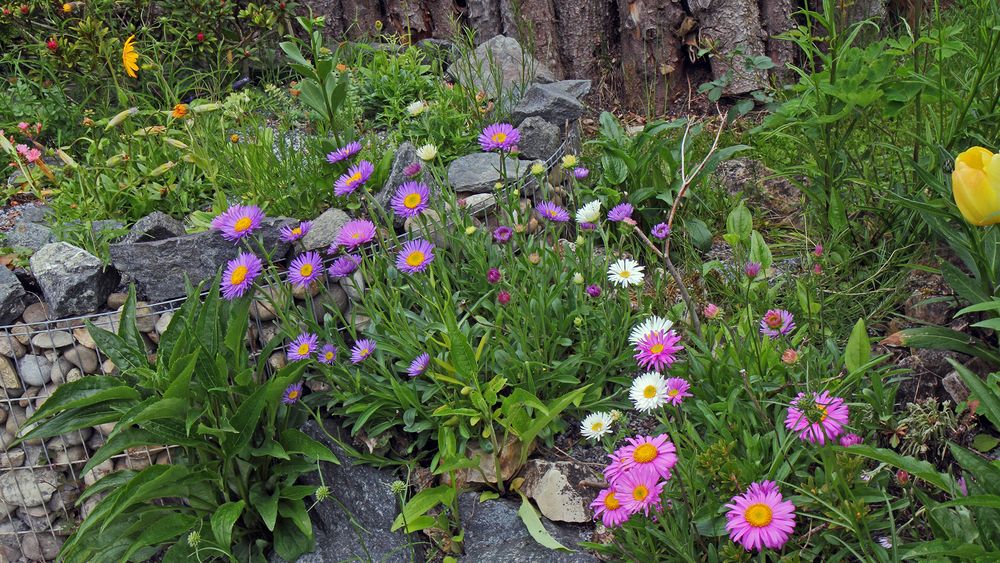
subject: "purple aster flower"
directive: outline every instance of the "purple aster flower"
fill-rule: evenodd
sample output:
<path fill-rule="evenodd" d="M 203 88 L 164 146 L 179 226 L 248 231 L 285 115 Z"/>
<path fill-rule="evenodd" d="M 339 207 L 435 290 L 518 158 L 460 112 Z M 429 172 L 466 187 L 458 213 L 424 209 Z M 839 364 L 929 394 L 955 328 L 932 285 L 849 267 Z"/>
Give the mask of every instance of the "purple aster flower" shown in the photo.
<path fill-rule="evenodd" d="M 420 162 L 413 162 L 405 167 L 403 171 L 404 175 L 411 178 L 416 176 L 422 171 L 422 166 Z"/>
<path fill-rule="evenodd" d="M 353 345 L 351 352 L 352 353 L 351 360 L 353 364 L 359 364 L 371 355 L 375 351 L 376 347 L 375 341 L 368 339 L 362 339 Z"/>
<path fill-rule="evenodd" d="M 628 203 L 621 203 L 610 210 L 608 214 L 608 220 L 613 222 L 632 221 L 631 216 L 634 211 L 634 209 L 632 205 Z"/>
<path fill-rule="evenodd" d="M 494 229 L 493 233 L 493 237 L 495 241 L 502 244 L 508 242 L 512 235 L 513 231 L 510 227 L 504 226 L 499 226 Z"/>
<path fill-rule="evenodd" d="M 352 254 L 339 257 L 332 263 L 328 270 L 329 275 L 334 279 L 348 276 L 356 270 L 361 261 L 361 257 L 356 254 Z"/>
<path fill-rule="evenodd" d="M 786 428 L 799 433 L 799 438 L 814 444 L 824 445 L 827 440 L 833 440 L 842 434 L 849 417 L 849 408 L 843 398 L 830 395 L 827 390 L 820 393 L 813 392 L 809 394 L 799 393 L 796 398 L 791 401 L 787 413 L 785 423 Z"/>
<path fill-rule="evenodd" d="M 336 359 L 338 348 L 330 343 L 326 344 L 320 349 L 318 357 L 319 362 L 325 364 L 329 365 L 334 363 Z"/>
<path fill-rule="evenodd" d="M 552 202 L 546 201 L 538 204 L 535 209 L 542 217 L 548 220 L 561 223 L 569 221 L 569 214 L 566 210 Z"/>
<path fill-rule="evenodd" d="M 589 231 L 589 230 L 593 230 L 597 227 L 595 223 L 585 222 L 582 223 L 578 223 L 578 227 L 582 230 Z"/>
<path fill-rule="evenodd" d="M 684 398 L 694 396 L 687 391 L 690 389 L 690 384 L 685 379 L 679 378 L 670 378 L 666 380 L 666 401 L 677 407 L 683 402 Z"/>
<path fill-rule="evenodd" d="M 399 216 L 405 218 L 409 218 L 418 215 L 428 207 L 429 195 L 429 190 L 426 184 L 413 181 L 405 181 L 397 190 L 391 200 L 391 206 L 394 212 Z"/>
<path fill-rule="evenodd" d="M 262 272 L 262 261 L 256 256 L 250 253 L 240 252 L 236 259 L 229 261 L 221 281 L 221 289 L 224 299 L 231 300 L 243 296 L 252 285 L 255 279 Z"/>
<path fill-rule="evenodd" d="M 366 182 L 374 171 L 374 166 L 366 160 L 363 160 L 358 163 L 350 167 L 347 172 L 339 177 L 334 184 L 334 192 L 336 196 L 341 197 L 351 194 L 360 186 Z"/>
<path fill-rule="evenodd" d="M 301 398 L 303 386 L 301 382 L 297 382 L 288 386 L 284 392 L 282 399 L 282 403 L 287 404 L 294 404 Z"/>
<path fill-rule="evenodd" d="M 211 228 L 220 231 L 224 239 L 231 241 L 238 241 L 248 236 L 259 227 L 265 216 L 259 207 L 252 205 L 247 206 L 239 205 L 234 205 L 213 219 L 211 223 Z"/>
<path fill-rule="evenodd" d="M 591 284 L 586 288 L 586 292 L 590 297 L 595 298 L 600 297 L 602 292 L 601 287 L 595 284 Z"/>
<path fill-rule="evenodd" d="M 744 268 L 744 272 L 747 277 L 751 279 L 755 279 L 759 275 L 761 268 L 761 264 L 757 262 L 748 262 Z"/>
<path fill-rule="evenodd" d="M 300 287 L 304 287 L 309 285 L 315 281 L 322 275 L 323 271 L 322 260 L 318 252 L 311 251 L 300 255 L 293 259 L 290 265 L 288 277 L 289 281 L 295 286 Z"/>
<path fill-rule="evenodd" d="M 676 360 L 676 354 L 684 348 L 679 343 L 682 337 L 673 330 L 665 331 L 657 330 L 648 334 L 641 339 L 635 349 L 636 353 L 634 357 L 641 368 L 661 372 L 665 368 L 669 368 Z"/>
<path fill-rule="evenodd" d="M 502 278 L 502 274 L 499 269 L 495 268 L 490 268 L 487 274 L 487 281 L 491 284 L 495 284 L 500 282 Z"/>
<path fill-rule="evenodd" d="M 792 314 L 786 310 L 771 309 L 766 312 L 760 322 L 760 333 L 770 337 L 775 337 L 787 335 L 795 329 L 795 325 Z"/>
<path fill-rule="evenodd" d="M 845 447 L 849 447 L 854 445 L 863 444 L 863 438 L 859 435 L 851 433 L 841 436 L 839 441 L 841 446 Z"/>
<path fill-rule="evenodd" d="M 429 365 L 430 361 L 430 357 L 428 353 L 422 353 L 412 361 L 407 371 L 408 376 L 412 378 L 420 375 L 425 372 Z"/>
<path fill-rule="evenodd" d="M 496 150 L 503 151 L 510 151 L 519 142 L 520 138 L 519 131 L 508 123 L 495 123 L 484 128 L 478 140 L 482 150 L 487 152 Z"/>
<path fill-rule="evenodd" d="M 576 179 L 586 179 L 589 175 L 589 170 L 584 167 L 577 167 L 573 170 L 573 174 Z"/>
<path fill-rule="evenodd" d="M 651 233 L 655 238 L 662 240 L 666 239 L 670 233 L 670 229 L 668 224 L 660 222 L 652 228 Z"/>
<path fill-rule="evenodd" d="M 311 221 L 301 221 L 297 226 L 287 225 L 281 228 L 280 233 L 280 240 L 291 243 L 300 239 L 308 233 L 312 225 Z"/>
<path fill-rule="evenodd" d="M 405 243 L 397 256 L 396 267 L 401 271 L 408 274 L 412 274 L 424 271 L 427 267 L 434 259 L 434 245 L 423 239 L 416 239 Z"/>
<path fill-rule="evenodd" d="M 294 340 L 290 344 L 288 348 L 288 360 L 303 360 L 308 359 L 316 352 L 318 344 L 318 335 L 311 333 L 302 333 Z"/>
<path fill-rule="evenodd" d="M 362 148 L 359 142 L 354 141 L 349 143 L 343 147 L 337 149 L 329 153 L 326 158 L 329 163 L 334 164 L 342 161 L 360 152 Z"/>
<path fill-rule="evenodd" d="M 500 290 L 497 295 L 497 300 L 500 305 L 506 305 L 510 302 L 511 298 L 511 294 L 505 290 Z"/>
<path fill-rule="evenodd" d="M 376 231 L 376 227 L 371 221 L 363 219 L 357 219 L 346 222 L 338 235 L 335 242 L 338 246 L 342 245 L 352 250 L 361 245 L 371 241 L 375 237 Z"/>

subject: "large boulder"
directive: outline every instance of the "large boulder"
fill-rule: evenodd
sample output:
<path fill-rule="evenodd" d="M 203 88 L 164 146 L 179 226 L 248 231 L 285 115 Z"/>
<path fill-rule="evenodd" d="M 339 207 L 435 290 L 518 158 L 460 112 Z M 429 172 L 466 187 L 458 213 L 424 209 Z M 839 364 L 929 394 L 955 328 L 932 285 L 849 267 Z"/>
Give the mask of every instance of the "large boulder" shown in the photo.
<path fill-rule="evenodd" d="M 11 323 L 19 317 L 25 308 L 25 300 L 26 294 L 23 287 L 16 275 L 5 267 L 0 267 L 0 324 L 7 324 Z"/>
<path fill-rule="evenodd" d="M 336 208 L 330 208 L 325 211 L 318 217 L 311 221 L 311 228 L 301 240 L 302 246 L 307 250 L 324 250 L 329 247 L 339 234 L 344 225 L 351 220 L 350 216 L 345 212 Z"/>
<path fill-rule="evenodd" d="M 448 168 L 448 180 L 455 192 L 482 193 L 491 192 L 500 180 L 501 159 L 499 153 L 487 153 L 482 152 L 466 155 L 458 158 L 451 163 Z M 529 175 L 532 161 L 512 158 L 505 158 L 505 168 L 507 177 L 506 182 L 512 183 Z"/>
<path fill-rule="evenodd" d="M 24 248 L 29 250 L 36 251 L 45 245 L 55 241 L 55 237 L 52 231 L 48 226 L 41 224 L 22 220 L 18 220 L 10 230 L 5 233 L 7 245 L 16 248 Z"/>
<path fill-rule="evenodd" d="M 566 122 L 576 120 L 583 114 L 584 108 L 580 100 L 575 96 L 569 93 L 570 89 L 555 84 L 534 84 L 526 91 L 524 96 L 513 109 L 511 119 L 513 123 L 519 124 L 529 117 L 536 116 L 554 124 L 561 126 Z"/>
<path fill-rule="evenodd" d="M 122 243 L 144 242 L 182 236 L 186 231 L 182 222 L 160 211 L 154 212 L 138 220 L 123 239 Z"/>
<path fill-rule="evenodd" d="M 106 267 L 100 259 L 85 250 L 63 242 L 54 242 L 46 245 L 37 251 L 30 259 L 31 268 L 43 293 L 50 317 L 59 318 L 90 313 L 98 310 L 105 302 L 108 296 L 116 287 L 120 278 L 118 272 L 114 268 Z"/>
<path fill-rule="evenodd" d="M 525 119 L 518 127 L 520 138 L 518 145 L 520 156 L 530 159 L 548 160 L 559 148 L 562 141 L 559 127 L 538 116 L 533 116 Z"/>
<path fill-rule="evenodd" d="M 497 99 L 503 93 L 509 94 L 516 91 L 530 82 L 551 82 L 555 80 L 553 72 L 539 62 L 523 49 L 516 39 L 502 35 L 497 35 L 482 44 L 470 55 L 452 64 L 447 71 L 455 80 L 465 87 L 484 92 Z M 498 78 L 503 92 L 497 92 Z"/>

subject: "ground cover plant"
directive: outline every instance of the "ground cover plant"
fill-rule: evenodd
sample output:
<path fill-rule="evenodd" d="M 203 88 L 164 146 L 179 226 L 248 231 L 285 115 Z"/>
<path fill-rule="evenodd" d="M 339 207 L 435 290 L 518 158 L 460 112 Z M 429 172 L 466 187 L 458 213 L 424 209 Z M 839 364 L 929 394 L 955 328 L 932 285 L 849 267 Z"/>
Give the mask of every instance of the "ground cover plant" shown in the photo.
<path fill-rule="evenodd" d="M 621 115 L 594 107 L 580 145 L 550 162 L 518 160 L 524 134 L 503 98 L 454 84 L 441 63 L 401 36 L 376 30 L 370 43 L 331 43 L 321 34 L 323 20 L 255 5 L 225 16 L 210 4 L 191 22 L 169 13 L 154 32 L 109 25 L 106 15 L 36 8 L 26 17 L 62 22 L 55 50 L 9 13 L 0 30 L 21 49 L 0 62 L 16 76 L 0 92 L 14 102 L 0 110 L 0 149 L 12 162 L 11 192 L 48 201 L 61 237 L 99 251 L 118 233 L 93 234 L 93 219 L 116 219 L 127 225 L 159 209 L 231 245 L 234 256 L 207 285 L 193 289 L 153 351 L 135 328 L 135 295 L 129 294 L 117 332 L 89 329 L 119 372 L 63 384 L 33 413 L 21 442 L 113 421 L 117 425 L 85 469 L 134 446 L 171 447 L 172 464 L 109 474 L 79 498 L 100 500 L 61 548 L 64 560 L 265 560 L 273 552 L 290 561 L 314 548 L 312 510 L 337 498 L 336 483 L 303 484 L 324 463 L 364 463 L 397 472 L 398 517 L 388 531 L 406 533 L 408 557 L 452 561 L 469 554 L 460 507 L 462 493 L 477 491 L 479 504 L 509 498 L 534 541 L 548 549 L 619 561 L 988 561 L 1000 558 L 1000 322 L 1000 134 L 1000 8 L 994 1 L 972 0 L 910 13 L 897 21 L 848 23 L 835 1 L 809 3 L 783 38 L 801 52 L 794 83 L 755 98 L 767 105 L 720 99 L 725 83 L 704 86 L 709 112 L 627 125 Z M 578 481 L 595 528 L 585 541 L 568 544 L 543 525 L 526 484 L 527 461 L 555 459 L 585 468 L 593 478 Z M 468 153 L 496 158 L 498 181 L 482 193 L 458 196 L 450 185 L 449 164 Z M 331 206 L 350 212 L 328 248 L 305 247 L 316 216 Z M 79 110 L 60 107 L 75 95 L 64 75 L 81 66 L 103 81 Z M 258 348 L 246 340 L 252 311 L 271 311 L 279 330 Z M 403 141 L 417 148 L 399 183 L 380 196 Z M 299 430 L 310 418 L 349 460 Z M 727 173 L 764 169 L 761 179 L 730 189 Z M 86 52 L 86 31 L 128 40 Z M 933 275 L 947 291 L 910 286 L 917 275 Z M 278 241 L 267 237 L 268 219 L 287 217 Z M 258 87 L 230 88 L 253 68 Z"/>

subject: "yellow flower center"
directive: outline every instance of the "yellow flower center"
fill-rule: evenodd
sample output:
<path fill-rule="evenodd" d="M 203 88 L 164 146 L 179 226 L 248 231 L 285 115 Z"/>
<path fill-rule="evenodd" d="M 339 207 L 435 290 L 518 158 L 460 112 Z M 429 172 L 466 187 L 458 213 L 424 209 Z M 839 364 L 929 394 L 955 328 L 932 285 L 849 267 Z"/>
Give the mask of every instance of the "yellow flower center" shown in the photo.
<path fill-rule="evenodd" d="M 657 343 L 650 347 L 649 351 L 653 354 L 658 354 L 664 351 L 664 345 L 659 343 Z"/>
<path fill-rule="evenodd" d="M 363 358 L 367 356 L 369 354 L 370 350 L 367 348 L 363 348 L 359 351 L 359 355 Z"/>
<path fill-rule="evenodd" d="M 307 263 L 300 266 L 300 275 L 303 277 L 308 277 L 312 274 L 314 269 L 312 264 Z"/>
<path fill-rule="evenodd" d="M 506 133 L 501 132 L 497 132 L 492 136 L 492 140 L 497 143 L 502 143 L 506 141 L 507 137 Z"/>
<path fill-rule="evenodd" d="M 359 239 L 360 237 L 360 233 L 356 232 L 351 234 L 351 238 L 354 239 Z"/>
<path fill-rule="evenodd" d="M 232 271 L 230 278 L 231 285 L 238 285 L 244 282 L 247 276 L 248 272 L 248 268 L 244 265 L 240 265 Z"/>
<path fill-rule="evenodd" d="M 610 510 L 614 510 L 618 509 L 621 505 L 615 496 L 615 493 L 611 492 L 605 497 L 604 504 L 606 508 Z"/>
<path fill-rule="evenodd" d="M 423 263 L 425 258 L 425 254 L 421 251 L 415 250 L 408 255 L 406 259 L 406 263 L 410 266 L 414 267 L 418 266 Z"/>
<path fill-rule="evenodd" d="M 670 389 L 667 394 L 671 397 L 675 397 L 679 394 L 679 390 L 677 389 Z"/>
<path fill-rule="evenodd" d="M 599 421 L 594 423 L 591 427 L 592 431 L 596 433 L 596 432 L 600 432 L 603 431 L 604 427 L 604 423 Z"/>
<path fill-rule="evenodd" d="M 417 207 L 422 201 L 421 195 L 418 193 L 411 193 L 404 198 L 403 205 L 409 209 L 413 209 Z"/>
<path fill-rule="evenodd" d="M 556 210 L 552 209 L 551 209 L 547 211 L 547 212 L 550 217 L 556 217 L 557 213 Z"/>
<path fill-rule="evenodd" d="M 301 227 L 296 227 L 291 230 L 291 232 L 292 234 L 297 236 L 302 234 L 302 230 Z"/>
<path fill-rule="evenodd" d="M 350 186 L 360 181 L 362 175 L 360 171 L 354 174 L 347 179 L 346 183 L 349 187 Z"/>
<path fill-rule="evenodd" d="M 334 359 L 334 355 L 333 352 L 329 352 L 329 351 L 325 353 L 324 356 L 326 360 L 331 361 Z"/>
<path fill-rule="evenodd" d="M 252 220 L 248 217 L 242 217 L 236 222 L 234 226 L 234 230 L 238 233 L 242 233 L 250 228 L 252 224 Z"/>
<path fill-rule="evenodd" d="M 632 493 L 633 497 L 636 501 L 642 501 L 649 496 L 649 491 L 647 487 L 643 485 L 639 485 L 634 488 Z"/>
<path fill-rule="evenodd" d="M 657 393 L 657 388 L 653 385 L 649 385 L 644 388 L 643 392 L 643 396 L 646 398 L 651 399 L 655 397 Z"/>
<path fill-rule="evenodd" d="M 293 400 L 297 399 L 299 395 L 299 391 L 297 390 L 291 390 L 288 394 L 288 398 L 292 400 Z"/>
<path fill-rule="evenodd" d="M 823 422 L 827 419 L 828 415 L 828 412 L 826 407 L 821 405 L 817 405 L 816 408 L 820 411 L 821 415 L 820 420 L 819 422 Z"/>
<path fill-rule="evenodd" d="M 619 276 L 622 278 L 626 279 L 630 278 L 631 274 L 631 272 L 627 270 L 623 270 L 619 272 Z"/>
<path fill-rule="evenodd" d="M 304 344 L 300 344 L 297 350 L 298 355 L 307 355 L 310 351 L 311 346 L 307 343 L 302 343 Z"/>
<path fill-rule="evenodd" d="M 761 503 L 750 505 L 744 512 L 744 517 L 747 523 L 754 527 L 760 528 L 768 525 L 772 522 L 773 516 L 773 511 L 768 505 Z"/>
<path fill-rule="evenodd" d="M 657 449 L 653 444 L 645 443 L 636 448 L 633 453 L 633 459 L 638 463 L 648 463 L 652 461 L 656 458 L 658 453 Z"/>

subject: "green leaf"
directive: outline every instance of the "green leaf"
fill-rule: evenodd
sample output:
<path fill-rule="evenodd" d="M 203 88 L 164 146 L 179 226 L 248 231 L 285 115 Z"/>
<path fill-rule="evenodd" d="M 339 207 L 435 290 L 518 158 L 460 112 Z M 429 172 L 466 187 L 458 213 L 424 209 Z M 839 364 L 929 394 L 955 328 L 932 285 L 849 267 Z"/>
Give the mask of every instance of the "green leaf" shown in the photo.
<path fill-rule="evenodd" d="M 834 233 L 841 233 L 847 228 L 848 222 L 843 202 L 840 196 L 838 188 L 833 188 L 829 194 L 828 220 L 830 226 Z"/>
<path fill-rule="evenodd" d="M 325 461 L 339 464 L 339 461 L 330 449 L 326 446 L 310 437 L 299 430 L 292 428 L 287 428 L 281 434 L 281 442 L 285 449 L 289 453 L 300 453 L 314 460 Z"/>
<path fill-rule="evenodd" d="M 393 522 L 391 531 L 395 531 L 407 524 L 407 533 L 417 532 L 421 528 L 414 528 L 417 518 L 424 515 L 431 509 L 440 504 L 449 505 L 454 499 L 454 489 L 448 485 L 441 485 L 436 487 L 423 490 L 408 500 L 400 513 Z"/>
<path fill-rule="evenodd" d="M 479 369 L 478 364 L 475 358 L 475 354 L 465 335 L 458 326 L 452 310 L 446 317 L 446 325 L 450 347 L 450 357 L 458 375 L 466 381 L 471 381 L 477 377 Z"/>
<path fill-rule="evenodd" d="M 993 424 L 995 429 L 1000 430 L 1000 390 L 996 389 L 996 384 L 991 385 L 963 365 L 948 357 L 948 360 L 966 385 L 970 390 L 972 396 L 980 402 L 979 412 L 982 412 Z"/>
<path fill-rule="evenodd" d="M 976 435 L 971 444 L 973 448 L 982 453 L 986 453 L 991 451 L 996 448 L 999 443 L 1000 445 L 1000 439 L 988 434 L 981 433 Z"/>
<path fill-rule="evenodd" d="M 753 228 L 752 219 L 750 212 L 741 200 L 740 204 L 729 213 L 726 223 L 727 233 L 735 236 L 738 240 L 747 241 L 750 237 Z"/>
<path fill-rule="evenodd" d="M 901 455 L 891 450 L 861 445 L 856 445 L 848 448 L 837 446 L 833 446 L 836 450 L 850 454 L 863 456 L 874 460 L 883 462 L 906 471 L 914 476 L 927 482 L 950 494 L 955 490 L 954 480 L 950 475 L 939 473 L 932 463 Z"/>
<path fill-rule="evenodd" d="M 754 230 L 751 235 L 750 243 L 750 256 L 752 261 L 760 263 L 763 271 L 767 271 L 773 262 L 773 256 L 767 244 L 764 240 L 762 236 L 758 231 Z"/>
<path fill-rule="evenodd" d="M 996 365 L 1000 365 L 1000 354 L 988 347 L 975 337 L 950 329 L 938 327 L 922 327 L 902 330 L 897 334 L 902 345 L 916 348 L 950 350 L 978 357 Z"/>
<path fill-rule="evenodd" d="M 218 507 L 211 517 L 211 526 L 213 534 L 217 543 L 226 548 L 230 547 L 233 526 L 242 513 L 245 505 L 245 501 L 241 500 L 236 502 L 228 502 Z"/>
<path fill-rule="evenodd" d="M 1000 495 L 983 494 L 985 495 L 975 495 L 962 497 L 958 498 L 932 506 L 931 508 L 935 509 L 958 506 L 994 508 L 1000 509 Z"/>
<path fill-rule="evenodd" d="M 946 261 L 942 261 L 941 266 L 942 275 L 950 287 L 961 297 L 965 300 L 971 303 L 976 304 L 990 301 L 990 296 L 986 294 L 978 280 L 967 275 L 960 271 L 957 267 Z M 1000 303 L 993 301 L 994 311 Z M 965 310 L 957 312 L 956 316 L 964 314 Z"/>
<path fill-rule="evenodd" d="M 844 352 L 844 359 L 848 372 L 854 372 L 863 365 L 867 364 L 870 359 L 871 346 L 869 340 L 865 323 L 863 318 L 859 318 L 853 328 Z"/>
<path fill-rule="evenodd" d="M 137 368 L 148 367 L 149 363 L 146 356 L 144 346 L 140 349 L 132 346 L 119 335 L 97 327 L 87 320 L 85 324 L 90 335 L 101 351 L 124 373 Z"/>
<path fill-rule="evenodd" d="M 139 401 L 140 395 L 134 388 L 123 385 L 123 380 L 117 377 L 95 376 L 88 376 L 79 380 L 61 385 L 54 392 L 24 425 L 29 425 L 52 415 L 66 410 L 84 407 L 109 401 Z"/>
<path fill-rule="evenodd" d="M 127 449 L 139 446 L 156 444 L 156 437 L 144 429 L 136 428 L 127 428 L 117 433 L 106 442 L 93 456 L 84 467 L 80 473 L 84 475 L 98 465 Z"/>
<path fill-rule="evenodd" d="M 554 539 L 544 527 L 538 515 L 528 499 L 522 492 L 518 491 L 522 501 L 518 514 L 533 539 L 539 544 L 549 549 L 569 552 L 570 550 Z"/>
<path fill-rule="evenodd" d="M 134 539 L 126 552 L 122 555 L 121 560 L 125 561 L 140 549 L 150 546 L 156 546 L 177 538 L 192 529 L 198 519 L 192 515 L 174 512 L 168 512 L 161 510 L 156 510 L 147 513 L 133 526 L 141 530 L 140 534 Z"/>
<path fill-rule="evenodd" d="M 712 248 L 712 234 L 705 222 L 695 218 L 689 218 L 684 220 L 684 228 L 687 232 L 692 245 L 700 251 L 705 252 Z"/>
<path fill-rule="evenodd" d="M 252 488 L 250 492 L 250 496 L 251 506 L 258 512 L 265 524 L 268 530 L 273 531 L 275 528 L 278 512 L 279 494 L 266 495 L 263 491 L 263 484 L 258 482 L 258 485 Z"/>

